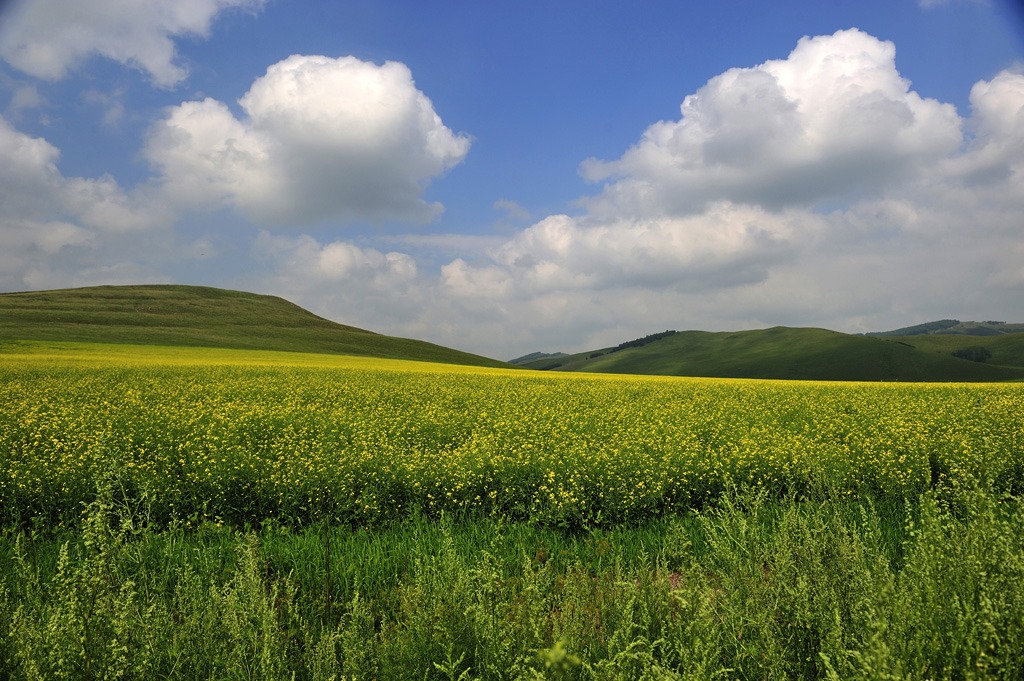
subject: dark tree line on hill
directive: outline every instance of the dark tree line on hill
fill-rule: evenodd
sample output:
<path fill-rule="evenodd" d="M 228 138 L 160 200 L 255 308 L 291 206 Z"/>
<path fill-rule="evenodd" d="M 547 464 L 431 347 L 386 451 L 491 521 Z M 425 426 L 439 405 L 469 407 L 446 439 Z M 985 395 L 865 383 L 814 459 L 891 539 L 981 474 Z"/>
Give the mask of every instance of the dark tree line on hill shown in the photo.
<path fill-rule="evenodd" d="M 952 355 L 959 358 L 977 362 L 984 362 L 991 358 L 992 354 L 990 350 L 981 346 L 972 346 L 952 351 Z"/>
<path fill-rule="evenodd" d="M 653 334 L 637 339 L 622 343 L 609 351 L 611 353 L 633 347 L 641 347 L 656 341 L 678 333 L 673 330 L 666 330 L 666 331 Z"/>

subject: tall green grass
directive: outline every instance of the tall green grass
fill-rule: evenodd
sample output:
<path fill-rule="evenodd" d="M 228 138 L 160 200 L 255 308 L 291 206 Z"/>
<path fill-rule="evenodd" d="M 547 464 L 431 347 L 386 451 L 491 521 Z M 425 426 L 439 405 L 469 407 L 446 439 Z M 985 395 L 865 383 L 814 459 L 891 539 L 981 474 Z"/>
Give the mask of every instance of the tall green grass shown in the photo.
<path fill-rule="evenodd" d="M 879 506 L 870 500 L 770 499 L 762 493 L 736 491 L 714 508 L 628 527 L 574 533 L 482 517 L 432 522 L 416 517 L 376 530 L 319 526 L 298 530 L 270 523 L 248 531 L 206 524 L 196 530 L 147 528 L 144 509 L 119 507 L 108 486 L 84 512 L 80 533 L 6 532 L 0 542 L 0 676 L 5 678 L 334 679 L 796 679 L 1020 679 L 1024 670 L 1024 502 L 964 484 L 931 492 L 907 503 Z"/>

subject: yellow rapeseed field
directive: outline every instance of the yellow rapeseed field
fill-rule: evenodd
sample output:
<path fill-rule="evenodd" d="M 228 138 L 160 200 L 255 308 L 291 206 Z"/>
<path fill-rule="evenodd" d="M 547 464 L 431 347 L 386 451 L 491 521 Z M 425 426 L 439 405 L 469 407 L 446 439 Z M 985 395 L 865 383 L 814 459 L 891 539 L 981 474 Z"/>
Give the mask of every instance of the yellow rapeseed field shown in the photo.
<path fill-rule="evenodd" d="M 61 523 L 75 517 L 95 494 L 99 478 L 111 479 L 122 503 L 139 505 L 157 521 L 258 523 L 269 518 L 305 523 L 328 513 L 342 521 L 369 524 L 410 513 L 475 512 L 572 525 L 636 520 L 702 503 L 734 485 L 758 485 L 780 493 L 820 490 L 840 494 L 914 495 L 943 478 L 980 477 L 1003 489 L 1020 489 L 1024 481 L 1024 384 L 880 384 L 731 380 L 542 373 L 348 357 L 197 349 L 9 343 L 0 348 L 0 505 L 6 521 Z"/>

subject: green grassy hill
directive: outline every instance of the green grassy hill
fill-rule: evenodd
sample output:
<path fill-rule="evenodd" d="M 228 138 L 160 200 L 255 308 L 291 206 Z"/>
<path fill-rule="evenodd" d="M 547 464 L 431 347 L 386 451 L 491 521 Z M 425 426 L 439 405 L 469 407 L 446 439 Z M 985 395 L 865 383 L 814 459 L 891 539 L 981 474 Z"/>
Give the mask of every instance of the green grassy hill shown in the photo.
<path fill-rule="evenodd" d="M 329 321 L 279 297 L 204 287 L 168 285 L 106 286 L 72 289 L 0 294 L 0 340 L 66 341 L 235 348 L 355 355 L 486 366 L 509 366 L 501 362 L 421 341 L 387 336 Z"/>
<path fill-rule="evenodd" d="M 998 336 L 1024 333 L 1024 323 L 1008 323 L 1001 321 L 963 321 L 951 319 L 945 319 L 883 332 L 870 332 L 864 335 L 883 337 L 903 337 L 925 335 L 943 335 L 947 334 L 969 336 Z"/>
<path fill-rule="evenodd" d="M 1020 367 L 1024 367 L 1024 333 L 1006 333 L 1008 334 L 983 336 L 956 334 L 932 334 L 892 338 L 922 351 L 935 354 L 948 355 L 955 351 L 973 347 L 982 347 L 987 349 L 993 354 L 986 364 Z"/>
<path fill-rule="evenodd" d="M 688 331 L 677 333 L 639 347 L 632 347 L 613 352 L 610 348 L 532 362 L 524 365 L 529 368 L 550 370 L 697 376 L 824 380 L 959 381 L 1000 381 L 1024 379 L 1024 364 L 1009 349 L 997 356 L 994 347 L 992 360 L 984 364 L 955 358 L 945 352 L 915 347 L 906 339 L 857 336 L 820 329 L 775 327 L 770 329 L 735 332 Z M 1012 366 L 999 366 L 994 363 L 1005 358 Z"/>

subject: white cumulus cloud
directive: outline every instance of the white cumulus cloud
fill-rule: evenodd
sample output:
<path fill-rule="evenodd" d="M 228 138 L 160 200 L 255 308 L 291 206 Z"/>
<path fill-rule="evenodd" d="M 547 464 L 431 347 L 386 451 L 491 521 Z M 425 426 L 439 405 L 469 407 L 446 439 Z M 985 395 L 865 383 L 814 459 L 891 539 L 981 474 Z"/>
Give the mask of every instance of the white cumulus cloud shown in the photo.
<path fill-rule="evenodd" d="M 487 340 L 515 318 L 506 356 L 533 350 L 580 350 L 667 328 L 733 329 L 775 325 L 817 325 L 851 331 L 879 330 L 933 317 L 998 318 L 1021 316 L 1024 190 L 1024 75 L 1006 71 L 972 88 L 970 116 L 961 117 L 952 105 L 921 97 L 896 69 L 894 45 L 853 29 L 801 40 L 787 58 L 722 73 L 682 101 L 680 120 L 655 122 L 617 161 L 586 160 L 580 169 L 589 180 L 603 183 L 597 195 L 582 199 L 583 215 L 546 217 L 477 257 L 454 259 L 441 269 L 439 292 L 468 320 L 465 338 L 485 353 Z"/>
<path fill-rule="evenodd" d="M 111 253 L 117 252 L 117 243 L 134 240 L 137 236 L 169 223 L 171 215 L 168 209 L 145 192 L 127 193 L 109 176 L 97 178 L 66 177 L 58 170 L 60 151 L 46 140 L 20 132 L 5 119 L 0 119 L 0 181 L 0 287 L 19 289 L 75 280 L 73 271 L 94 264 L 93 260 L 104 247 Z"/>
<path fill-rule="evenodd" d="M 797 245 L 792 238 L 801 232 L 804 239 L 821 227 L 821 220 L 793 211 L 775 213 L 756 207 L 720 202 L 698 215 L 666 218 L 623 217 L 615 220 L 598 220 L 560 215 L 551 216 L 520 232 L 504 244 L 488 251 L 491 263 L 476 269 L 461 259 L 441 270 L 444 287 L 457 296 L 523 297 L 554 291 L 586 290 L 591 291 L 625 288 L 696 290 L 744 285 L 765 280 L 769 267 L 792 257 Z"/>
<path fill-rule="evenodd" d="M 416 264 L 410 256 L 399 252 L 384 253 L 372 248 L 363 248 L 347 241 L 338 241 L 322 244 L 309 235 L 294 237 L 277 236 L 265 231 L 260 233 L 255 242 L 254 248 L 259 259 L 272 261 L 280 272 L 286 273 L 289 278 L 299 278 L 318 285 L 346 282 L 382 289 L 411 284 L 417 276 Z"/>
<path fill-rule="evenodd" d="M 430 296 L 425 289 L 430 285 L 421 276 L 414 259 L 405 253 L 394 251 L 385 252 L 340 240 L 324 243 L 309 235 L 287 236 L 261 231 L 253 243 L 253 253 L 261 269 L 253 271 L 253 280 L 240 282 L 253 290 L 270 291 L 303 305 L 317 313 L 346 324 L 370 330 L 401 334 L 429 306 Z"/>
<path fill-rule="evenodd" d="M 256 9 L 262 6 L 264 0 L 73 0 L 15 0 L 4 15 L 0 36 L 0 56 L 16 68 L 35 77 L 52 80 L 61 79 L 80 62 L 96 54 L 146 72 L 155 84 L 164 87 L 174 86 L 186 77 L 188 68 L 176 62 L 175 38 L 181 36 L 208 36 L 212 22 L 218 13 L 233 7 Z"/>
<path fill-rule="evenodd" d="M 408 67 L 395 61 L 379 65 L 350 57 L 336 58 L 294 55 L 270 67 L 238 102 L 245 115 L 237 119 L 227 105 L 212 99 L 180 104 L 152 130 L 144 152 L 169 197 L 187 206 L 227 204 L 257 222 L 286 225 L 329 219 L 400 219 L 429 222 L 443 209 L 421 198 L 429 182 L 459 163 L 469 150 L 470 140 L 445 127 L 427 96 L 417 89 Z"/>
<path fill-rule="evenodd" d="M 5 158 L 0 170 L 0 220 L 49 220 L 57 216 L 96 230 L 108 232 L 122 232 L 149 229 L 165 222 L 170 216 L 164 208 L 146 198 L 125 193 L 113 178 L 106 176 L 96 179 L 63 176 L 58 168 L 59 150 L 43 138 L 33 137 L 17 130 L 0 116 L 0 157 Z"/>
<path fill-rule="evenodd" d="M 949 160 L 944 166 L 943 182 L 955 182 L 969 189 L 972 197 L 986 190 L 994 201 L 1001 202 L 1014 198 L 1019 202 L 1024 201 L 1024 74 L 1003 71 L 989 81 L 978 81 L 971 90 L 970 97 L 972 114 L 968 126 L 971 136 L 966 152 Z"/>
<path fill-rule="evenodd" d="M 593 212 L 645 214 L 678 214 L 701 211 L 710 202 L 726 200 L 778 207 L 852 198 L 884 190 L 895 182 L 905 182 L 928 170 L 930 164 L 957 149 L 963 137 L 955 107 L 919 96 L 895 68 L 895 46 L 853 28 L 833 35 L 802 39 L 786 59 L 769 61 L 752 68 L 734 68 L 714 78 L 681 103 L 681 120 L 659 122 L 649 127 L 640 142 L 614 162 L 588 160 L 580 167 L 586 179 L 609 182 L 600 196 L 588 202 Z"/>

